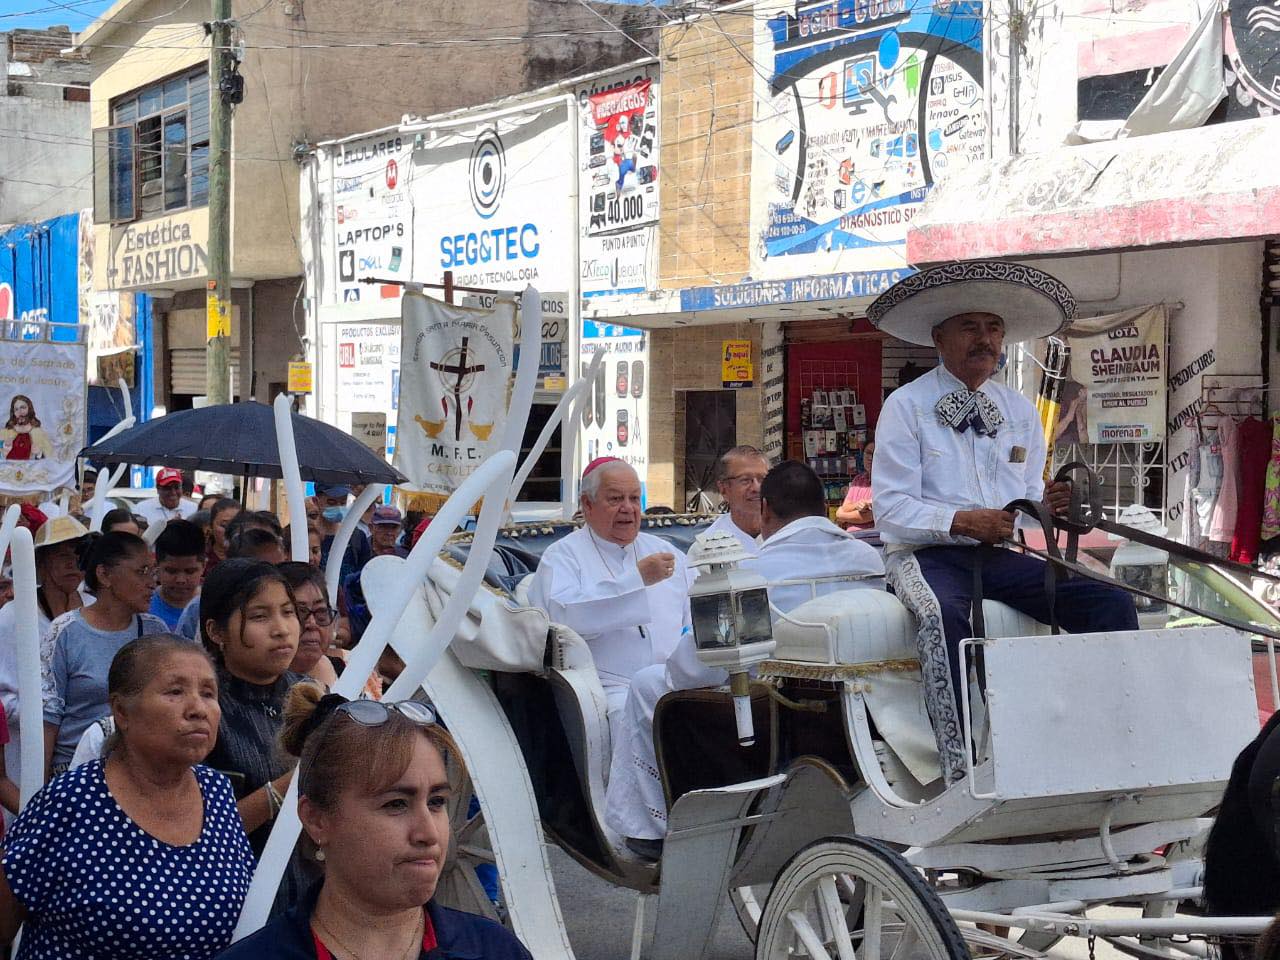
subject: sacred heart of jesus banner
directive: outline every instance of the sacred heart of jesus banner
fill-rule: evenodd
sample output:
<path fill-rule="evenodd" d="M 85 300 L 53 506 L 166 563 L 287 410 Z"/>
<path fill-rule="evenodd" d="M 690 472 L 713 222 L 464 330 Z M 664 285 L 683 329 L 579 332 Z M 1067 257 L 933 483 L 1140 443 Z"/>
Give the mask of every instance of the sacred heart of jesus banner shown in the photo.
<path fill-rule="evenodd" d="M 422 495 L 413 506 L 430 510 L 439 506 L 485 459 L 492 443 L 500 442 L 507 414 L 512 367 L 515 300 L 498 298 L 491 310 L 447 304 L 407 289 L 402 300 L 401 372 L 395 465 L 410 479 L 409 492 Z"/>

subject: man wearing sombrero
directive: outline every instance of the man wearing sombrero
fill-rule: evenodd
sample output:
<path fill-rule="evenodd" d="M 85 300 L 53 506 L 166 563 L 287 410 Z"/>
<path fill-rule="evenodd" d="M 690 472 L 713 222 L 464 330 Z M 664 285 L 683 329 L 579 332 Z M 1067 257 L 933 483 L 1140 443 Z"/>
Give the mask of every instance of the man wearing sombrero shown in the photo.
<path fill-rule="evenodd" d="M 876 468 L 872 485 L 878 529 L 885 544 L 887 582 L 915 617 L 926 703 L 936 737 L 945 781 L 962 779 L 967 757 L 956 696 L 968 688 L 961 682 L 959 642 L 970 636 L 976 565 L 981 562 L 982 598 L 998 600 L 1044 623 L 1050 618 L 1043 561 L 1011 550 L 987 549 L 979 557 L 979 545 L 999 545 L 1013 537 L 1016 517 L 1002 508 L 1016 499 L 1042 500 L 1055 512 L 1065 511 L 1070 499 L 1069 484 L 1044 484 L 1046 442 L 1032 402 L 993 379 L 1005 344 L 1051 336 L 1073 316 L 1076 302 L 1064 284 L 1040 270 L 1014 263 L 980 261 L 948 264 L 917 273 L 895 285 L 872 304 L 867 315 L 878 329 L 911 343 L 936 347 L 940 366 L 889 394 L 876 429 Z M 1121 590 L 1079 577 L 1057 583 L 1056 615 L 1062 626 L 1073 633 L 1138 628 L 1133 600 Z"/>

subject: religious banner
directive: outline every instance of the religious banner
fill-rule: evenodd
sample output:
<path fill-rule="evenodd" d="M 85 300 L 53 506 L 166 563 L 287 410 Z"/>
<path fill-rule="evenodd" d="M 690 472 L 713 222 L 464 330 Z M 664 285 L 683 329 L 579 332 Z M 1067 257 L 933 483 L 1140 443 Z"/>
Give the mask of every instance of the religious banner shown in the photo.
<path fill-rule="evenodd" d="M 400 412 L 394 463 L 410 479 L 409 492 L 419 494 L 413 506 L 429 510 L 439 506 L 485 459 L 492 443 L 500 442 L 507 413 L 512 368 L 515 302 L 502 298 L 489 310 L 448 304 L 408 290 L 402 298 L 399 400 Z"/>
<path fill-rule="evenodd" d="M 1167 365 L 1165 360 L 1167 308 L 1159 304 L 1092 318 L 1076 319 L 1065 333 L 1071 352 L 1061 399 L 1059 420 L 1055 437 L 1056 444 L 1089 443 L 1159 442 L 1165 438 L 1166 426 Z"/>
<path fill-rule="evenodd" d="M 0 339 L 0 459 L 0 493 L 12 496 L 54 493 L 59 487 L 74 487 L 76 454 L 84 447 L 86 438 L 86 343 L 80 342 L 52 341 L 41 336 L 21 339 Z M 35 332 L 29 327 L 21 332 L 25 336 Z"/>

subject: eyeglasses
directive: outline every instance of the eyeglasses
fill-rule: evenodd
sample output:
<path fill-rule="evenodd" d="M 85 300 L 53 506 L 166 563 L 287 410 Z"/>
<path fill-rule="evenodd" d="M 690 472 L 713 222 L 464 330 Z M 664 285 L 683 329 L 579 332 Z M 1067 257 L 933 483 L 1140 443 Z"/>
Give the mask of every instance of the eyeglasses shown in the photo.
<path fill-rule="evenodd" d="M 317 625 L 322 627 L 330 625 L 335 621 L 338 611 L 327 604 L 310 608 L 303 605 L 297 606 L 297 613 L 300 620 L 304 625 L 309 618 L 314 619 Z"/>
<path fill-rule="evenodd" d="M 731 483 L 744 487 L 748 487 L 754 484 L 761 485 L 765 479 L 765 475 L 761 474 L 745 474 L 725 477 L 724 482 Z"/>
<path fill-rule="evenodd" d="M 346 714 L 353 721 L 367 727 L 383 726 L 390 718 L 393 711 L 418 726 L 431 726 L 436 724 L 437 718 L 433 708 L 419 701 L 407 700 L 388 703 L 374 700 L 361 699 L 345 702 L 335 709 L 335 714 Z"/>
<path fill-rule="evenodd" d="M 136 576 L 142 579 L 150 579 L 154 578 L 156 571 L 155 567 L 148 565 L 140 567 L 132 567 L 121 563 L 121 567 L 128 570 Z"/>

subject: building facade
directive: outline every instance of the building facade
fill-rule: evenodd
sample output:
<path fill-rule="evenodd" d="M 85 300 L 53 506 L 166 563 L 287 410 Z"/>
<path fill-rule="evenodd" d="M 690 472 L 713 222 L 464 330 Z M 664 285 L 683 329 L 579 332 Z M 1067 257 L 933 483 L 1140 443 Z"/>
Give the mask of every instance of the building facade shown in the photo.
<path fill-rule="evenodd" d="M 245 98 L 234 109 L 231 168 L 232 396 L 267 401 L 286 388 L 288 361 L 307 355 L 298 162 L 312 143 L 398 121 L 407 113 L 427 113 L 521 91 L 549 76 L 566 76 L 583 64 L 626 60 L 634 50 L 628 30 L 642 37 L 651 17 L 635 8 L 536 0 L 501 7 L 472 3 L 408 6 L 387 2 L 331 5 L 233 3 L 234 44 Z M 77 49 L 92 63 L 91 105 L 94 147 L 95 286 L 149 294 L 155 307 L 155 397 L 168 410 L 187 408 L 205 391 L 205 283 L 208 275 L 209 53 L 201 11 L 151 0 L 121 0 L 78 39 Z M 358 17 L 358 36 L 347 28 Z"/>

